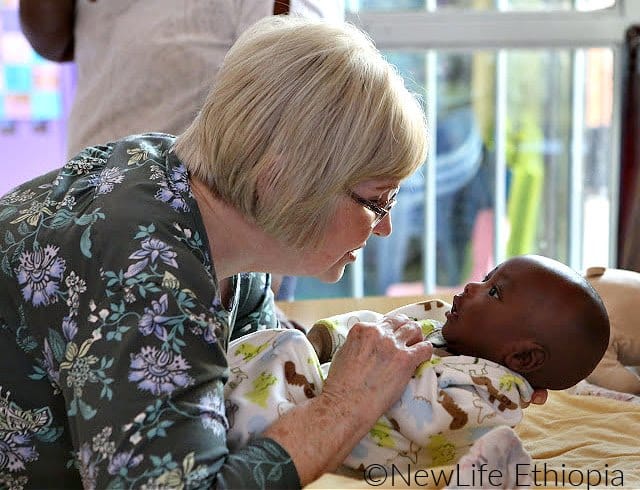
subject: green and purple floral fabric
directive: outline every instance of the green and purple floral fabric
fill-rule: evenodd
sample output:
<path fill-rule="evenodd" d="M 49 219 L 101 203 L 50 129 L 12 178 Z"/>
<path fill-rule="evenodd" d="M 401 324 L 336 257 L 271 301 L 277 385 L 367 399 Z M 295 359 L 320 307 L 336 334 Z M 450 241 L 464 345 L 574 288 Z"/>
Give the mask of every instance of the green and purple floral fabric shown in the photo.
<path fill-rule="evenodd" d="M 112 488 L 299 487 L 296 470 L 288 454 L 271 439 L 259 439 L 232 455 L 226 447 L 227 421 L 222 389 L 229 375 L 225 353 L 229 339 L 277 325 L 267 274 L 244 274 L 236 277 L 233 303 L 227 310 L 221 305 L 206 232 L 190 188 L 187 170 L 170 150 L 175 138 L 162 134 L 147 134 L 84 150 L 61 168 L 16 188 L 0 199 L 0 488 Z M 225 237 L 210 237 L 214 244 Z"/>

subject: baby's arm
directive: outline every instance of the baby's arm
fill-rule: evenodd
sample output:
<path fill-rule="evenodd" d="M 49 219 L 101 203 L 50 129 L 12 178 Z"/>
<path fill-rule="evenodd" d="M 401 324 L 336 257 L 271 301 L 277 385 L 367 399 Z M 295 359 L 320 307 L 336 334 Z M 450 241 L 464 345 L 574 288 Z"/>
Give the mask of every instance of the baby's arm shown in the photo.
<path fill-rule="evenodd" d="M 360 310 L 330 317 L 316 322 L 307 333 L 307 337 L 316 352 L 321 363 L 327 362 L 331 360 L 337 351 L 344 343 L 351 327 L 357 323 L 363 322 L 367 323 L 380 321 L 384 316 L 379 313 L 367 310 Z"/>
<path fill-rule="evenodd" d="M 384 318 L 410 319 L 420 322 L 423 327 L 423 333 L 427 336 L 433 329 L 434 321 L 440 325 L 446 321 L 445 312 L 452 308 L 449 304 L 441 300 L 430 300 L 422 302 L 406 305 L 391 311 L 385 315 L 369 310 L 361 310 L 333 316 L 320 320 L 314 324 L 306 335 L 316 351 L 321 363 L 330 361 L 335 353 L 344 343 L 349 331 L 354 324 L 360 322 L 377 322 Z"/>

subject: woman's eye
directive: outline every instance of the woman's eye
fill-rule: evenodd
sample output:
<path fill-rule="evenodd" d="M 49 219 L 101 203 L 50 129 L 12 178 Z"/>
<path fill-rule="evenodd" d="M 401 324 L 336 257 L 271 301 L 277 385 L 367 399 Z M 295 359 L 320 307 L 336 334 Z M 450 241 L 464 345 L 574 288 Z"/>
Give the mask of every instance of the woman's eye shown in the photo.
<path fill-rule="evenodd" d="M 497 287 L 496 286 L 492 286 L 489 291 L 489 296 L 495 296 L 497 299 L 499 296 L 499 291 Z"/>

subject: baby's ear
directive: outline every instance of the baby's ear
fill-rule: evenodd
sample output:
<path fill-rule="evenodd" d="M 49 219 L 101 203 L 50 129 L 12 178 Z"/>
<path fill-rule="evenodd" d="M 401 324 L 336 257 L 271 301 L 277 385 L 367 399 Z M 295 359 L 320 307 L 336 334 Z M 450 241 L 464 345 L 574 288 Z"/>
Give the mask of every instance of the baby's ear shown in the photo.
<path fill-rule="evenodd" d="M 547 360 L 548 354 L 545 348 L 537 342 L 530 340 L 522 340 L 514 343 L 505 358 L 505 365 L 510 369 L 519 373 L 527 373 L 535 371 L 541 368 Z"/>

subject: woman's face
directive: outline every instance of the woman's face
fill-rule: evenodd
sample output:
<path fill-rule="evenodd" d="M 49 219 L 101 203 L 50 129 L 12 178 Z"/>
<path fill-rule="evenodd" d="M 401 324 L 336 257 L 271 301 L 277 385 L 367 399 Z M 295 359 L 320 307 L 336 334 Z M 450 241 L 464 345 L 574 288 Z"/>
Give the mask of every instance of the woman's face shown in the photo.
<path fill-rule="evenodd" d="M 315 277 L 326 282 L 337 282 L 342 277 L 346 265 L 354 261 L 372 233 L 381 236 L 388 236 L 392 230 L 390 214 L 374 226 L 376 218 L 375 213 L 345 194 L 340 197 L 334 216 L 329 222 L 325 235 L 319 246 L 313 250 L 302 252 L 300 263 L 304 270 L 303 274 Z M 382 206 L 386 204 L 390 195 L 398 188 L 399 182 L 388 180 L 369 180 L 361 183 L 352 189 L 355 194 L 364 199 L 373 201 Z"/>

